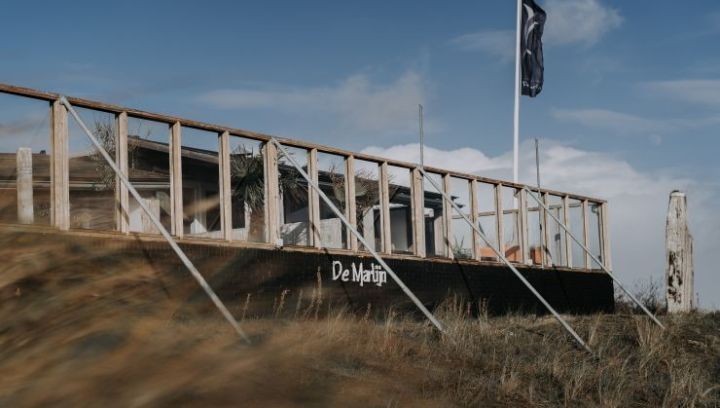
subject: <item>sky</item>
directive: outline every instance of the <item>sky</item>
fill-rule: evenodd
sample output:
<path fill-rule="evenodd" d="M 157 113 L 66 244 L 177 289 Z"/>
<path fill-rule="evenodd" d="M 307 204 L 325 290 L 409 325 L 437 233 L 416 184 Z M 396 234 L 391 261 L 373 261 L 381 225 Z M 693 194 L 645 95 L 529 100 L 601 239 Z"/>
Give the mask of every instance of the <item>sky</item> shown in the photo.
<path fill-rule="evenodd" d="M 438 2 L 432 1 L 295 2 L 275 1 L 33 2 L 6 0 L 2 11 L 0 82 L 104 101 L 136 108 L 304 140 L 411 161 L 418 161 L 418 103 L 425 107 L 426 161 L 431 165 L 505 179 L 511 179 L 515 2 L 504 0 Z M 716 158 L 720 149 L 720 2 L 701 0 L 685 3 L 667 1 L 537 0 L 548 14 L 544 37 L 545 85 L 538 98 L 521 98 L 521 181 L 535 183 L 533 139 L 539 138 L 542 182 L 545 187 L 586 194 L 609 200 L 613 264 L 616 275 L 631 287 L 653 280 L 663 285 L 665 217 L 670 190 L 681 189 L 687 193 L 695 251 L 695 285 L 702 308 L 720 309 L 720 275 L 715 258 L 720 248 L 720 166 Z"/>

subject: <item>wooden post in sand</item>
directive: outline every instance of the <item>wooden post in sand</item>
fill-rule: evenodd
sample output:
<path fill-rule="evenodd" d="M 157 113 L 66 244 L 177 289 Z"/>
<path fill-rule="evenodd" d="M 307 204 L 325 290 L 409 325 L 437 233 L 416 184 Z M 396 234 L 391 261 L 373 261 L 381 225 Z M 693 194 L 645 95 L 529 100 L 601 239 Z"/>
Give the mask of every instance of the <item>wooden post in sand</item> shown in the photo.
<path fill-rule="evenodd" d="M 687 211 L 687 199 L 685 194 L 676 190 L 670 194 L 666 226 L 666 278 L 667 284 L 666 297 L 668 312 L 689 312 L 695 308 L 694 299 L 693 244 L 688 226 Z"/>
<path fill-rule="evenodd" d="M 31 148 L 25 147 L 18 148 L 16 157 L 17 161 L 17 180 L 16 184 L 17 198 L 17 206 L 18 222 L 21 224 L 34 224 L 33 194 L 33 185 L 32 152 Z"/>

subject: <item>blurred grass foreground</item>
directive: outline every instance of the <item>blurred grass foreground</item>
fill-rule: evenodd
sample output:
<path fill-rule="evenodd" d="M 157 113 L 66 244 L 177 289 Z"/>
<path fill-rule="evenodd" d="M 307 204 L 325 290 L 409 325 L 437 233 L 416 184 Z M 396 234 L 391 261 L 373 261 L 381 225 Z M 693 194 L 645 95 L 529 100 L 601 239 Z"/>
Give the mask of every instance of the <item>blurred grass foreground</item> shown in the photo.
<path fill-rule="evenodd" d="M 595 357 L 578 348 L 551 317 L 515 314 L 492 317 L 481 311 L 469 311 L 461 299 L 450 299 L 435 312 L 449 328 L 449 336 L 440 336 L 429 323 L 391 312 L 378 316 L 369 309 L 365 314 L 350 314 L 323 301 L 321 288 L 301 302 L 286 302 L 287 292 L 277 293 L 274 318 L 258 318 L 245 313 L 253 297 L 242 297 L 228 305 L 255 342 L 248 347 L 205 299 L 197 299 L 197 289 L 188 274 L 183 284 L 169 278 L 161 260 L 75 244 L 72 240 L 46 239 L 0 231 L 0 407 L 42 406 L 165 407 L 188 406 L 558 406 L 720 406 L 720 314 L 716 312 L 661 316 L 668 329 L 663 332 L 643 316 L 625 313 L 567 317 L 596 353 Z"/>

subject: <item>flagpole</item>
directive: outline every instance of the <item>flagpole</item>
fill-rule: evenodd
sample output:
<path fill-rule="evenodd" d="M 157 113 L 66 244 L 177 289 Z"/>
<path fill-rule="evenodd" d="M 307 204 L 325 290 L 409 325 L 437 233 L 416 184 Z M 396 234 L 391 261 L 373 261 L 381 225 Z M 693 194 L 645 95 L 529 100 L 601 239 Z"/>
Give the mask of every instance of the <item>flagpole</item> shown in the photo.
<path fill-rule="evenodd" d="M 517 0 L 516 36 L 516 48 L 515 53 L 516 57 L 515 70 L 515 83 L 514 106 L 514 115 L 513 120 L 514 124 L 513 145 L 513 181 L 517 183 L 518 179 L 519 167 L 518 163 L 519 159 L 519 121 L 520 99 L 520 86 L 521 76 L 520 71 L 521 63 L 520 58 L 521 28 L 522 6 L 522 0 Z"/>

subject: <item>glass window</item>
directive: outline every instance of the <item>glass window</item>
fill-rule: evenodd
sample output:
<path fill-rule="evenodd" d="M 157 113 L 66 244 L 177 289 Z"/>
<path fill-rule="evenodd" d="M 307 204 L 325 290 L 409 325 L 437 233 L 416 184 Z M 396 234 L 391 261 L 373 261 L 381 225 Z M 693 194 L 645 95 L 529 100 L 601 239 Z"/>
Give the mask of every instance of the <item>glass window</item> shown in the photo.
<path fill-rule="evenodd" d="M 498 258 L 492 248 L 498 248 L 497 235 L 497 217 L 495 195 L 495 185 L 481 182 L 478 182 L 477 186 L 478 220 L 478 226 L 480 230 L 489 242 L 485 242 L 481 237 L 479 248 L 481 259 L 488 260 L 495 260 Z"/>
<path fill-rule="evenodd" d="M 154 121 L 128 117 L 128 158 L 129 180 L 142 198 L 144 203 L 167 230 L 171 230 L 170 167 L 170 158 L 169 151 L 170 129 L 168 124 Z M 133 196 L 129 196 L 129 230 L 133 232 L 148 233 L 159 233 Z"/>
<path fill-rule="evenodd" d="M 584 224 L 582 212 L 582 201 L 575 199 L 569 199 L 569 228 L 574 237 L 582 242 L 584 238 Z M 567 244 L 571 245 L 572 266 L 576 268 L 585 268 L 585 250 L 571 238 Z"/>
<path fill-rule="evenodd" d="M 342 213 L 345 214 L 346 206 L 345 159 L 343 156 L 319 152 L 317 155 L 318 161 L 318 179 L 320 188 L 325 194 Z M 340 218 L 333 212 L 328 204 L 321 198 L 319 198 L 320 220 L 320 225 L 319 227 L 322 246 L 328 248 L 348 248 L 346 229 Z"/>
<path fill-rule="evenodd" d="M 380 198 L 379 167 L 377 163 L 373 162 L 355 159 L 354 163 L 355 179 L 355 190 L 356 222 L 358 231 L 373 249 L 377 252 L 381 250 L 382 235 L 380 230 L 382 224 L 381 220 L 382 214 L 380 207 Z M 360 250 L 366 250 L 365 246 L 359 243 Z"/>
<path fill-rule="evenodd" d="M 425 234 L 426 256 L 447 256 L 446 247 L 447 249 L 445 234 L 446 229 L 443 210 L 445 203 L 441 193 L 433 186 L 433 183 L 442 189 L 443 183 L 442 176 L 439 174 L 427 172 L 423 182 L 424 194 L 424 218 Z M 432 184 L 428 179 L 432 179 Z"/>
<path fill-rule="evenodd" d="M 566 235 L 558 223 L 549 214 L 547 217 L 548 241 L 547 243 L 550 260 L 550 265 L 567 266 L 565 249 L 566 243 Z M 547 205 L 551 212 L 558 220 L 563 221 L 563 206 L 561 197 L 554 195 L 548 195 Z"/>
<path fill-rule="evenodd" d="M 102 156 L 74 118 L 68 113 L 69 198 L 70 222 L 70 228 L 112 230 L 116 229 L 116 210 L 118 206 L 116 195 L 116 174 Z M 103 149 L 114 159 L 116 155 L 117 127 L 115 115 L 107 112 L 75 107 L 75 110 L 88 128 L 98 140 Z"/>
<path fill-rule="evenodd" d="M 205 131 L 187 127 L 182 127 L 181 136 L 181 158 L 183 201 L 183 222 L 184 234 L 188 236 L 212 238 L 222 238 L 219 192 L 219 137 L 217 133 Z"/>
<path fill-rule="evenodd" d="M 8 94 L 0 94 L 0 222 L 9 223 L 40 224 L 50 224 L 50 167 L 51 159 L 50 138 L 51 122 L 50 107 L 47 102 Z M 17 188 L 18 182 L 29 189 Z M 25 152 L 18 156 L 20 148 Z"/>
<path fill-rule="evenodd" d="M 309 212 L 309 192 L 307 182 L 289 160 L 280 150 L 278 160 L 279 184 L 282 206 L 280 213 L 281 237 L 285 245 L 302 245 L 307 246 L 311 244 L 311 235 Z M 285 148 L 299 166 L 307 172 L 308 151 L 304 149 L 286 146 Z"/>
<path fill-rule="evenodd" d="M 230 180 L 232 219 L 232 239 L 237 240 L 256 242 L 265 242 L 265 191 L 264 158 L 262 152 L 262 142 L 242 137 L 230 136 L 229 142 L 230 156 L 230 168 L 231 182 Z"/>
<path fill-rule="evenodd" d="M 411 171 L 406 168 L 395 166 L 388 166 L 389 202 L 391 237 L 391 248 L 393 253 L 413 253 L 412 205 L 411 202 Z"/>
<path fill-rule="evenodd" d="M 452 219 L 451 229 L 452 235 L 450 243 L 453 255 L 457 259 L 473 259 L 473 230 L 471 226 L 459 212 L 458 212 L 453 205 L 451 209 Z M 450 190 L 449 195 L 462 212 L 469 220 L 471 217 L 470 188 L 470 184 L 469 180 L 455 177 L 450 177 Z"/>
<path fill-rule="evenodd" d="M 593 255 L 598 258 L 601 262 L 605 262 L 602 255 L 603 248 L 602 235 L 601 216 L 600 212 L 602 207 L 596 203 L 590 202 L 588 205 L 589 227 L 589 237 L 588 248 Z M 601 267 L 591 260 L 590 269 L 601 269 Z"/>
<path fill-rule="evenodd" d="M 521 262 L 520 241 L 520 233 L 519 200 L 519 190 L 511 187 L 502 186 L 503 222 L 503 242 L 504 254 L 509 261 L 516 262 Z"/>
<path fill-rule="evenodd" d="M 542 208 L 533 197 L 538 197 L 535 192 L 527 192 L 527 216 L 528 224 L 527 228 L 528 234 L 528 259 L 535 265 L 542 265 L 542 245 L 543 239 L 541 235 L 542 226 L 541 225 L 541 220 Z"/>

